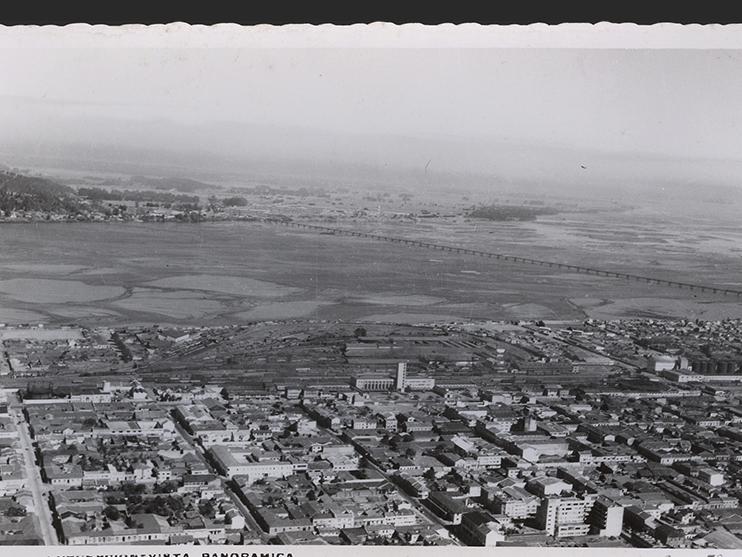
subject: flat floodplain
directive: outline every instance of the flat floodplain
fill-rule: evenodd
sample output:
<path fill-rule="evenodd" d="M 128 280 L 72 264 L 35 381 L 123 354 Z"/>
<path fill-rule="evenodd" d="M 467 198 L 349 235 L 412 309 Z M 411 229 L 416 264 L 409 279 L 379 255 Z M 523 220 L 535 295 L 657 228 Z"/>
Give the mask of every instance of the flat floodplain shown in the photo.
<path fill-rule="evenodd" d="M 269 224 L 235 222 L 191 224 L 93 223 L 4 225 L 0 231 L 0 321 L 11 324 L 37 321 L 53 323 L 78 322 L 93 325 L 156 322 L 213 324 L 300 318 L 413 322 L 489 320 L 661 317 L 700 317 L 712 319 L 738 315 L 740 304 L 736 298 L 695 294 L 690 291 L 498 261 L 343 236 L 312 233 Z M 732 228 L 694 227 L 692 237 L 662 223 L 633 226 L 620 214 L 610 224 L 602 214 L 596 222 L 568 215 L 535 222 L 494 223 L 453 220 L 433 224 L 358 225 L 360 229 L 458 246 L 711 285 L 733 285 L 742 271 L 738 255 L 741 234 Z"/>
<path fill-rule="evenodd" d="M 100 285 L 92 285 L 79 281 L 36 278 L 14 278 L 8 280 L 0 281 L 0 291 L 9 298 L 23 302 L 44 303 L 67 302 L 88 302 L 113 298 L 119 296 L 126 291 L 118 286 Z"/>

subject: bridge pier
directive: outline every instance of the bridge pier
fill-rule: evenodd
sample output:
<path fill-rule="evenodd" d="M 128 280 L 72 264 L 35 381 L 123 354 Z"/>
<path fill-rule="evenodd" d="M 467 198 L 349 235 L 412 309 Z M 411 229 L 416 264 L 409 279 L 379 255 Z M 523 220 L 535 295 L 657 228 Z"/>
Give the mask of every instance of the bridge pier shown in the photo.
<path fill-rule="evenodd" d="M 590 268 L 580 266 L 495 253 L 465 248 L 455 247 L 415 240 L 378 235 L 351 230 L 327 227 L 292 221 L 285 221 L 269 218 L 262 221 L 272 224 L 277 224 L 298 229 L 325 232 L 380 241 L 436 250 L 444 252 L 477 256 L 495 260 L 526 264 L 572 271 L 585 274 L 615 278 L 681 289 L 686 288 L 695 292 L 706 292 L 728 296 L 734 295 L 738 298 L 742 297 L 742 290 L 730 289 L 684 283 L 649 277 Z"/>

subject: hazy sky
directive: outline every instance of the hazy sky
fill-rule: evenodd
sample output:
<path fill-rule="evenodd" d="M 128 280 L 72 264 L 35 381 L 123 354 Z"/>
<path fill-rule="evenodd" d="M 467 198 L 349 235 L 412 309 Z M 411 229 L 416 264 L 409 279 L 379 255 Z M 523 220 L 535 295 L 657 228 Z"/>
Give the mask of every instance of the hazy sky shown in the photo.
<path fill-rule="evenodd" d="M 742 51 L 667 50 L 407 49 L 271 49 L 25 49 L 0 49 L 0 114 L 6 123 L 0 141 L 43 133 L 94 142 L 100 130 L 90 123 L 99 118 L 172 121 L 180 125 L 238 122 L 282 128 L 295 127 L 322 132 L 432 138 L 459 138 L 486 150 L 488 142 L 532 143 L 610 153 L 662 154 L 685 159 L 708 158 L 742 160 Z M 175 148 L 183 138 L 174 132 L 168 141 Z M 132 140 L 127 127 L 117 136 L 123 141 Z"/>

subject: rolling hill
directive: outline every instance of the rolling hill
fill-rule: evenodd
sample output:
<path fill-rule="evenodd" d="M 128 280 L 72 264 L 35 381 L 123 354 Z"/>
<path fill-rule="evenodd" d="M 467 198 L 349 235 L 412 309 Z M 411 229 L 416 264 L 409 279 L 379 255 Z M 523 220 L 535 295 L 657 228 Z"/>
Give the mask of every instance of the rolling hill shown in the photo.
<path fill-rule="evenodd" d="M 75 212 L 80 208 L 72 189 L 66 186 L 44 178 L 23 175 L 9 170 L 0 170 L 0 211 L 7 215 L 14 211 Z"/>

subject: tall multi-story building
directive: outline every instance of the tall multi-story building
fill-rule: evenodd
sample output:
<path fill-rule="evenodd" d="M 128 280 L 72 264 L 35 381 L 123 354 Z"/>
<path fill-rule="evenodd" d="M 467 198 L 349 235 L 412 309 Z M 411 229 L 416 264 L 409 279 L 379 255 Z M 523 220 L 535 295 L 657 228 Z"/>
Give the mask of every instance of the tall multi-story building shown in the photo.
<path fill-rule="evenodd" d="M 397 369 L 396 376 L 395 386 L 397 391 L 404 391 L 407 385 L 407 362 L 400 362 Z"/>
<path fill-rule="evenodd" d="M 617 537 L 621 535 L 623 523 L 624 507 L 605 497 L 599 497 L 594 504 L 589 517 L 592 532 L 603 537 Z"/>
<path fill-rule="evenodd" d="M 590 526 L 586 521 L 595 502 L 595 497 L 588 496 L 584 498 L 570 497 L 548 497 L 543 499 L 537 514 L 537 522 L 547 535 L 559 537 L 564 537 L 585 535 L 589 532 Z"/>

